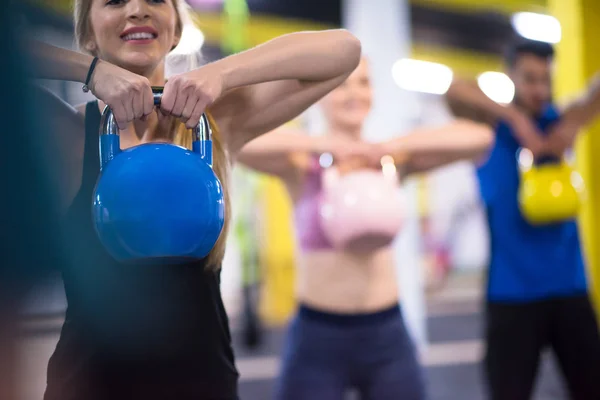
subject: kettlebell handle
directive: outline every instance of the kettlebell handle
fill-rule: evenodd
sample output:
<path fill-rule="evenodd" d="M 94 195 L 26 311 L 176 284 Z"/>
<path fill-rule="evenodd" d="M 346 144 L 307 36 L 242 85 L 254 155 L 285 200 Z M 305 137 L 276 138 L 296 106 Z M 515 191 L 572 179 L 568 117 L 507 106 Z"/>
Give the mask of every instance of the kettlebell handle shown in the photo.
<path fill-rule="evenodd" d="M 522 169 L 529 169 L 533 167 L 537 167 L 545 165 L 559 164 L 562 162 L 562 158 L 554 155 L 542 155 L 537 158 L 534 158 L 530 150 L 525 148 L 519 148 L 516 153 L 517 162 L 518 166 Z"/>
<path fill-rule="evenodd" d="M 119 128 L 117 124 L 112 111 L 109 106 L 106 106 L 103 111 L 100 124 L 100 154 L 101 170 L 105 167 L 107 163 L 115 157 L 120 151 Z M 197 126 L 192 129 L 192 137 L 193 151 L 199 154 L 206 161 L 209 166 L 212 166 L 212 133 L 210 124 L 207 115 L 203 113 Z M 154 105 L 159 106 L 161 102 L 164 89 L 163 87 L 152 87 Z"/>
<path fill-rule="evenodd" d="M 100 135 L 119 135 L 119 129 L 111 109 L 107 106 L 103 110 L 100 128 Z M 203 113 L 197 126 L 192 129 L 193 141 L 207 141 L 212 140 L 212 131 L 207 116 Z M 164 87 L 152 87 L 154 104 L 155 106 L 159 106 L 161 103 Z"/>
<path fill-rule="evenodd" d="M 534 165 L 538 166 L 550 164 L 558 164 L 561 162 L 561 158 L 551 155 L 542 155 L 534 161 Z"/>

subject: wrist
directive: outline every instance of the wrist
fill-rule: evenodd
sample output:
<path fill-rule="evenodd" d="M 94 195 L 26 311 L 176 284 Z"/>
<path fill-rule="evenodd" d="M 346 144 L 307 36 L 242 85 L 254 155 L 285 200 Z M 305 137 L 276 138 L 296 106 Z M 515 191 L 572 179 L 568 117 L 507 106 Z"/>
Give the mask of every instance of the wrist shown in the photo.
<path fill-rule="evenodd" d="M 91 92 L 95 94 L 96 88 L 97 80 L 100 76 L 104 75 L 104 71 L 110 64 L 104 61 L 99 59 L 96 64 L 94 69 L 89 79 L 88 87 Z M 88 64 L 88 68 L 85 73 L 86 73 L 86 77 L 92 62 L 90 59 L 90 64 Z M 85 77 L 83 82 L 85 83 Z"/>
<path fill-rule="evenodd" d="M 334 145 L 332 141 L 329 137 L 325 136 L 320 136 L 312 138 L 313 140 L 306 141 L 309 147 L 308 151 L 315 154 L 332 153 L 334 152 Z"/>
<path fill-rule="evenodd" d="M 93 84 L 92 86 L 93 77 L 95 74 L 95 72 L 99 62 L 100 62 L 99 58 L 95 57 L 94 57 L 88 69 L 82 90 L 86 93 L 92 90 Z"/>
<path fill-rule="evenodd" d="M 395 140 L 391 143 L 379 145 L 380 158 L 383 158 L 385 156 L 390 156 L 393 158 L 395 166 L 402 166 L 407 163 L 410 157 L 410 150 L 408 147 L 408 143 L 402 137 Z"/>
<path fill-rule="evenodd" d="M 222 59 L 208 65 L 212 66 L 218 70 L 221 78 L 222 88 L 223 86 L 223 92 L 242 86 L 247 85 L 240 78 L 244 76 L 240 72 L 240 65 L 236 61 L 236 54 Z"/>
<path fill-rule="evenodd" d="M 78 54 L 78 57 L 74 58 L 73 63 L 74 81 L 80 83 L 84 84 L 87 78 L 88 73 L 92 64 L 94 57 L 86 54 Z M 93 74 L 89 81 L 90 88 L 93 78 Z M 96 68 L 100 65 L 100 60 L 96 63 Z"/>

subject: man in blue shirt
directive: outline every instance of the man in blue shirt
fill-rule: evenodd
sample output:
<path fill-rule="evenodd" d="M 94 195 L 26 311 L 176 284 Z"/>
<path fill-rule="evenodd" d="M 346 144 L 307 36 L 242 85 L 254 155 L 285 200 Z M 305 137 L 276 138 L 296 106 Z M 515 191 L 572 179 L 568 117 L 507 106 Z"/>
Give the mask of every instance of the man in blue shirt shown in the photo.
<path fill-rule="evenodd" d="M 550 44 L 523 40 L 512 47 L 506 59 L 508 73 L 515 85 L 515 97 L 511 104 L 504 106 L 491 101 L 478 87 L 476 82 L 455 79 L 447 94 L 449 104 L 457 115 L 487 121 L 496 127 L 496 141 L 486 161 L 477 170 L 482 200 L 486 205 L 490 235 L 490 263 L 488 276 L 486 320 L 486 349 L 485 366 L 490 396 L 494 400 L 525 400 L 531 398 L 542 349 L 550 346 L 556 355 L 572 398 L 585 400 L 600 399 L 600 339 L 596 318 L 588 296 L 585 267 L 576 220 L 571 220 L 544 226 L 533 226 L 524 220 L 518 205 L 519 172 L 516 158 L 519 148 L 529 148 L 536 159 L 549 156 L 560 157 L 572 144 L 578 132 L 600 113 L 600 85 L 593 83 L 585 95 L 560 112 L 551 100 L 553 48 Z"/>

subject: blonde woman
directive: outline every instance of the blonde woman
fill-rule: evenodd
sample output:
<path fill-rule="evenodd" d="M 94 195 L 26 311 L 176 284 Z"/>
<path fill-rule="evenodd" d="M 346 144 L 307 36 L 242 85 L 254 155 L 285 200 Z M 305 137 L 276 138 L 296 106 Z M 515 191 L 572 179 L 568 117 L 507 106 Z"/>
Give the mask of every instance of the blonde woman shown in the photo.
<path fill-rule="evenodd" d="M 278 176 L 283 180 L 294 203 L 295 233 L 298 243 L 299 265 L 295 292 L 300 305 L 291 323 L 283 355 L 283 365 L 275 396 L 276 400 L 342 400 L 348 388 L 356 388 L 363 400 L 421 400 L 426 398 L 426 389 L 411 339 L 405 326 L 399 301 L 395 264 L 392 248 L 388 246 L 372 251 L 364 251 L 336 248 L 326 235 L 320 221 L 320 200 L 323 193 L 324 169 L 320 167 L 320 153 L 331 152 L 340 169 L 349 170 L 356 168 L 381 168 L 382 157 L 392 155 L 402 176 L 431 169 L 461 159 L 478 159 L 484 155 L 493 142 L 492 131 L 489 126 L 461 119 L 436 129 L 421 129 L 383 143 L 367 143 L 360 141 L 365 121 L 371 109 L 372 93 L 368 61 L 364 58 L 348 79 L 321 101 L 327 125 L 326 133 L 318 138 L 285 127 L 252 141 L 242 151 L 237 160 L 257 170 Z"/>
<path fill-rule="evenodd" d="M 61 155 L 55 161 L 60 178 L 66 237 L 71 240 L 72 256 L 63 271 L 68 310 L 59 342 L 49 364 L 46 400 L 141 399 L 237 399 L 237 373 L 230 341 L 228 322 L 219 291 L 219 271 L 224 252 L 227 222 L 218 242 L 205 260 L 181 266 L 163 265 L 140 267 L 120 265 L 105 252 L 93 230 L 90 215 L 93 188 L 99 173 L 98 136 L 101 111 L 106 104 L 112 108 L 118 124 L 123 148 L 157 140 L 168 140 L 184 146 L 191 146 L 190 134 L 185 130 L 197 124 L 203 112 L 209 113 L 214 134 L 214 168 L 224 187 L 228 205 L 228 170 L 230 161 L 247 142 L 293 118 L 345 80 L 359 62 L 361 49 L 359 41 L 345 30 L 296 33 L 280 37 L 250 50 L 172 77 L 165 84 L 165 57 L 178 44 L 182 31 L 182 7 L 176 0 L 75 0 L 75 36 L 82 53 L 61 49 L 38 43 L 30 47 L 37 60 L 39 77 L 81 82 L 99 99 L 73 109 L 47 93 L 42 94 L 55 117 L 48 123 L 56 126 L 56 139 Z M 165 86 L 160 110 L 153 107 L 151 86 Z"/>

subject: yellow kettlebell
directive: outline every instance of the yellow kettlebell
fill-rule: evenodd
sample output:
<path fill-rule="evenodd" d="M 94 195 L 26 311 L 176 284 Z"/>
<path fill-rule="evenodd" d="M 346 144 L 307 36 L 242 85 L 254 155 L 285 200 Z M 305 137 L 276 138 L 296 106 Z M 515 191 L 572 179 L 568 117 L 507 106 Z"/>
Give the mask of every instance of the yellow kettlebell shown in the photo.
<path fill-rule="evenodd" d="M 534 164 L 533 156 L 529 150 L 522 148 L 518 154 L 518 163 L 521 177 L 518 198 L 522 215 L 531 225 L 543 225 L 555 223 L 576 218 L 582 205 L 585 188 L 581 175 L 576 171 L 563 159 L 552 159 L 540 160 Z"/>

